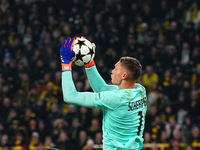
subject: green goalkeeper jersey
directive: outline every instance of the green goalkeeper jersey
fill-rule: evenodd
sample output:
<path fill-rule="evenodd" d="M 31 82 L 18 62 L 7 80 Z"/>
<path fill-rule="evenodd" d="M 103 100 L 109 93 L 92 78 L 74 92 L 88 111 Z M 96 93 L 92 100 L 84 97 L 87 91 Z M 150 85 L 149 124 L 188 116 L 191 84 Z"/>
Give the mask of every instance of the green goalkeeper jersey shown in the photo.
<path fill-rule="evenodd" d="M 143 133 L 145 120 L 145 116 L 147 108 L 146 92 L 144 87 L 141 85 L 136 83 L 134 89 L 127 89 L 119 90 L 117 86 L 111 85 L 107 85 L 101 77 L 98 72 L 95 66 L 92 67 L 87 69 L 86 68 L 86 72 L 91 86 L 95 93 L 89 92 L 77 92 L 75 88 L 74 84 L 72 80 L 72 76 L 70 71 L 62 72 L 62 86 L 64 98 L 64 102 L 65 101 L 72 104 L 93 108 L 99 108 L 103 110 L 103 123 L 102 127 L 103 131 L 103 149 L 106 150 L 122 149 L 131 150 L 137 150 L 142 149 L 143 143 Z"/>

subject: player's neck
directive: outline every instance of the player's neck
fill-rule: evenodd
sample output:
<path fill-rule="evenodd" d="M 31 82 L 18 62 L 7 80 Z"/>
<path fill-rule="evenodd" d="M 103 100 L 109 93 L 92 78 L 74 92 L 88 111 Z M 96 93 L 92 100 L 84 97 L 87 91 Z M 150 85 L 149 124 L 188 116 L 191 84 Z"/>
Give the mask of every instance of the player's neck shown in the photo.
<path fill-rule="evenodd" d="M 135 88 L 135 81 L 125 80 L 123 80 L 119 86 L 118 84 L 119 90 L 126 89 L 131 89 Z"/>

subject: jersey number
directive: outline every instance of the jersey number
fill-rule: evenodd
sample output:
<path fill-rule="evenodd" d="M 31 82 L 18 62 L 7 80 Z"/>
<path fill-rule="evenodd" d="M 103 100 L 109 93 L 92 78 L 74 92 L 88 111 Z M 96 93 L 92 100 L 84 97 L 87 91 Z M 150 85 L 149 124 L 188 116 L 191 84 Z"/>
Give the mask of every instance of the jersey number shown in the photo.
<path fill-rule="evenodd" d="M 139 111 L 138 114 L 138 116 L 140 116 L 139 120 L 140 122 L 139 123 L 137 135 L 139 136 L 141 131 L 142 122 L 143 114 L 142 116 L 142 111 Z"/>

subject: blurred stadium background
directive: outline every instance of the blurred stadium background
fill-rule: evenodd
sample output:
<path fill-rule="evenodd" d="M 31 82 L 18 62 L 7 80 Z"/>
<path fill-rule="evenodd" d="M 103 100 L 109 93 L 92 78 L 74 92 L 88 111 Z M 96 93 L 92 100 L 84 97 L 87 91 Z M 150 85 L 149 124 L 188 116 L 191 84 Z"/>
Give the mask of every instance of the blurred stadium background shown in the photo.
<path fill-rule="evenodd" d="M 69 105 L 63 102 L 61 88 L 61 79 L 59 51 L 62 42 L 66 37 L 84 36 L 97 45 L 95 60 L 98 70 L 107 83 L 110 83 L 110 73 L 117 60 L 122 56 L 128 55 L 138 58 L 143 66 L 143 75 L 138 81 L 147 88 L 148 98 L 148 111 L 146 117 L 146 126 L 144 134 L 144 150 L 200 150 L 200 136 L 199 132 L 200 126 L 200 12 L 200 1 L 188 0 L 0 0 L 0 7 L 0 150 L 43 150 L 50 147 L 55 147 L 61 150 L 101 149 L 102 143 L 102 131 L 101 127 L 102 115 L 101 110 L 91 109 Z M 83 69 L 74 65 L 73 76 L 77 91 L 92 91 Z"/>

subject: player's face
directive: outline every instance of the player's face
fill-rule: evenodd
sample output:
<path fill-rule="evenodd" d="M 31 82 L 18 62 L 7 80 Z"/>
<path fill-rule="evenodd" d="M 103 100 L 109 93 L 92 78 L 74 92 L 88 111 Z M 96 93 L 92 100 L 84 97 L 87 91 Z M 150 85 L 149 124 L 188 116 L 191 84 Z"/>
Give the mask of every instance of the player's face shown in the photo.
<path fill-rule="evenodd" d="M 122 70 L 124 70 L 120 63 L 121 62 L 119 62 L 115 64 L 115 68 L 112 70 L 111 79 L 112 84 L 116 85 L 120 85 L 120 83 L 121 83 L 124 71 Z"/>

